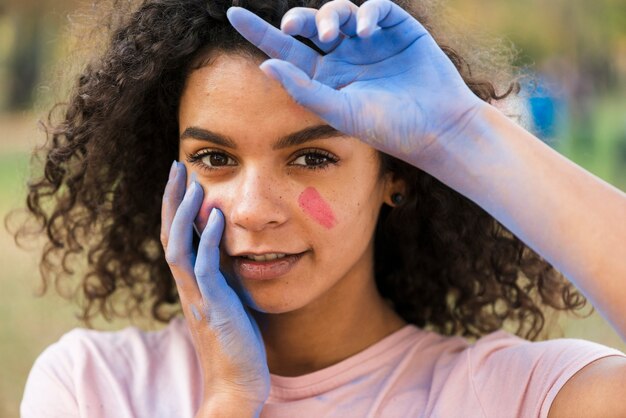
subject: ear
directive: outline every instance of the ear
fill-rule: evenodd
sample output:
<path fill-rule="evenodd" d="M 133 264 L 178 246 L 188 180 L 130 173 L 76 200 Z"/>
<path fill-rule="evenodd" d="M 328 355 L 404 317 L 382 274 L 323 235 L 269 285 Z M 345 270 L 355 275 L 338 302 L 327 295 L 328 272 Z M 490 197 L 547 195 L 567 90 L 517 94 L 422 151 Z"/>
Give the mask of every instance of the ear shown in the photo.
<path fill-rule="evenodd" d="M 406 182 L 401 178 L 392 172 L 388 172 L 384 174 L 384 189 L 383 202 L 388 205 L 394 207 L 397 205 L 392 201 L 391 196 L 396 193 L 400 193 L 406 197 Z"/>

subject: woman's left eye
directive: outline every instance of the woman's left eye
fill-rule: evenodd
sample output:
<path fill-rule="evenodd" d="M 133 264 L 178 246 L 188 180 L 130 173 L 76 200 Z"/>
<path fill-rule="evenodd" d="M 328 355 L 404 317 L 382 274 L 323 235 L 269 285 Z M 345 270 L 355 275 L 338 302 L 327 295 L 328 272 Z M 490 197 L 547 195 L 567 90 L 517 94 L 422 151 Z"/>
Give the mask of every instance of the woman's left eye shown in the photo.
<path fill-rule="evenodd" d="M 327 168 L 329 164 L 333 164 L 337 163 L 338 159 L 329 153 L 318 151 L 309 151 L 298 156 L 290 165 L 297 165 L 302 166 L 308 169 L 318 169 Z"/>

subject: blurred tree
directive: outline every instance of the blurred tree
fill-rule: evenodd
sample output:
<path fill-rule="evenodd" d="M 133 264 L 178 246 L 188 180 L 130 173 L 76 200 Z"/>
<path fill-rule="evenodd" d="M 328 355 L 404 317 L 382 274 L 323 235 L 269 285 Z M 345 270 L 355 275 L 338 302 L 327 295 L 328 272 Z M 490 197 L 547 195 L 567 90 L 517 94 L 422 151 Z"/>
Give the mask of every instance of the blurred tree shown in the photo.
<path fill-rule="evenodd" d="M 618 68 L 616 61 L 620 44 L 626 37 L 626 3 L 622 0 L 550 0 L 530 0 L 522 2 L 515 0 L 449 0 L 447 3 L 456 14 L 475 24 L 479 24 L 491 32 L 510 39 L 520 50 L 517 65 L 537 65 L 558 55 L 574 67 L 572 72 L 580 74 L 577 81 L 584 83 L 574 87 L 579 90 L 573 93 L 585 96 L 590 91 L 605 91 L 615 86 Z"/>
<path fill-rule="evenodd" d="M 21 14 L 13 17 L 16 21 L 14 27 L 16 32 L 15 37 L 16 40 L 13 53 L 9 63 L 9 67 L 8 76 L 10 80 L 9 87 L 8 96 L 6 100 L 7 106 L 10 110 L 26 109 L 30 108 L 32 104 L 33 94 L 34 89 L 39 79 L 43 44 L 41 22 L 41 14 Z"/>
<path fill-rule="evenodd" d="M 12 47 L 8 50 L 9 56 L 0 59 L 8 64 L 5 74 L 8 80 L 3 84 L 8 86 L 5 99 L 6 110 L 19 110 L 31 108 L 33 102 L 33 93 L 40 79 L 43 67 L 47 58 L 45 47 L 50 41 L 49 34 L 44 28 L 51 29 L 53 36 L 62 25 L 62 16 L 69 11 L 74 9 L 79 3 L 75 0 L 8 0 L 8 2 L 0 4 L 0 15 L 7 17 L 2 21 L 8 25 L 14 40 Z"/>

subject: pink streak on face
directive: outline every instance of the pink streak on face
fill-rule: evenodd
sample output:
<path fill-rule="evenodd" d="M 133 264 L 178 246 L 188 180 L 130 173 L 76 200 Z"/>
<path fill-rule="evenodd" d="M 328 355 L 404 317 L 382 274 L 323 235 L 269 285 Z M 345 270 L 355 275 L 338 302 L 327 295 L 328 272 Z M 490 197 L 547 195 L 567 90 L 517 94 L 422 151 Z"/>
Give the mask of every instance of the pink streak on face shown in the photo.
<path fill-rule="evenodd" d="M 327 228 L 332 228 L 336 223 L 336 221 L 332 210 L 328 204 L 317 191 L 314 187 L 307 187 L 300 195 L 298 199 L 299 206 L 310 216 L 323 226 Z"/>

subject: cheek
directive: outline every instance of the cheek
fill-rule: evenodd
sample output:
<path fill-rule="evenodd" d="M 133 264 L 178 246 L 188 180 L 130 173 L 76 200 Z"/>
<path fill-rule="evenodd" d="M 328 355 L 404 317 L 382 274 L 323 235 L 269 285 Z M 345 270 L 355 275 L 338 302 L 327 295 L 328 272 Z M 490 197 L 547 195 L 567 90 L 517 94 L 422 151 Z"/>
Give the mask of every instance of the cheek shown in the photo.
<path fill-rule="evenodd" d="M 307 187 L 300 195 L 298 199 L 299 206 L 305 213 L 316 221 L 321 225 L 328 229 L 332 228 L 337 223 L 333 212 L 330 206 L 317 191 L 314 187 Z"/>

